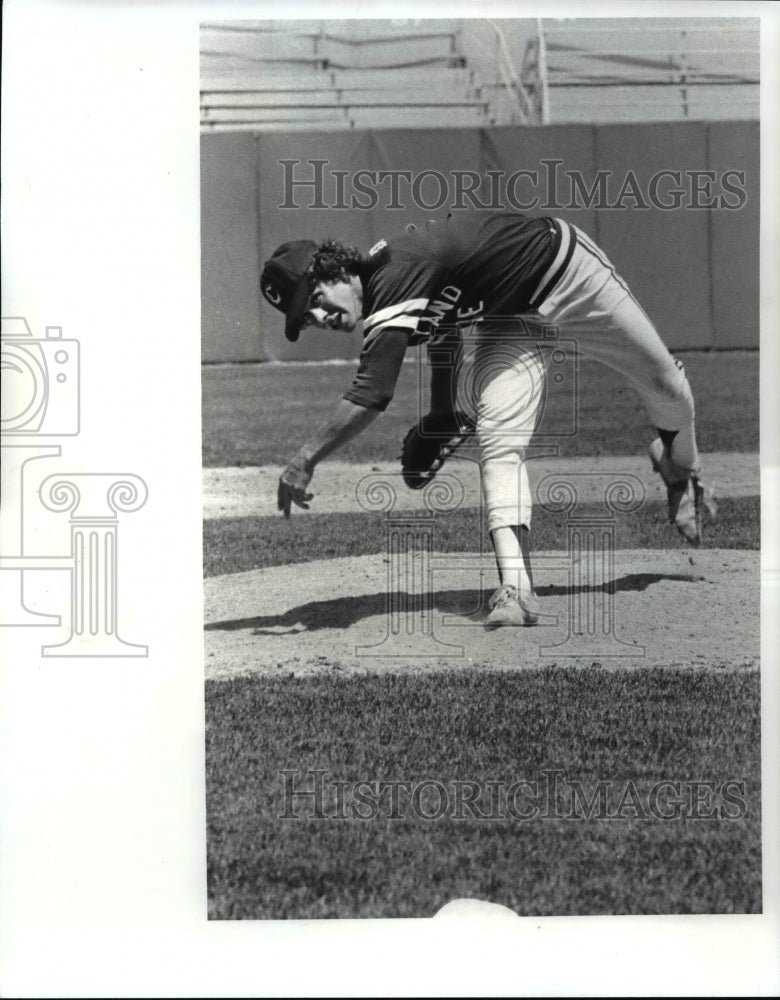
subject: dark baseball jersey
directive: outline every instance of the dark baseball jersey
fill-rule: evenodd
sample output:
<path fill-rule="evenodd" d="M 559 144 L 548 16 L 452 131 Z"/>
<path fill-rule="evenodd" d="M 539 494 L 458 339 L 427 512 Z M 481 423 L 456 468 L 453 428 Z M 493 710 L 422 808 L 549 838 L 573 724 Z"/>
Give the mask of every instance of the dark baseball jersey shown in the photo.
<path fill-rule="evenodd" d="M 361 276 L 363 291 L 363 344 L 356 376 L 344 398 L 359 405 L 384 410 L 391 400 L 407 346 L 427 342 L 440 330 L 469 326 L 482 317 L 519 315 L 540 304 L 564 271 L 574 247 L 574 231 L 565 224 L 548 217 L 532 218 L 519 214 L 475 210 L 379 242 L 365 259 Z"/>

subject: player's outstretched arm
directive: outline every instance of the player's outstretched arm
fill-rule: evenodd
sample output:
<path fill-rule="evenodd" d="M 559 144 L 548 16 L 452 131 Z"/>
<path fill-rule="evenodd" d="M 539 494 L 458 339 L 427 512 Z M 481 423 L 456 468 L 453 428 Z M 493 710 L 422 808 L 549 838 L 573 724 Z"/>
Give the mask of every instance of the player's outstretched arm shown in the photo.
<path fill-rule="evenodd" d="M 278 489 L 278 508 L 286 518 L 290 516 L 292 503 L 307 510 L 313 495 L 306 490 L 318 462 L 360 433 L 380 414 L 380 410 L 355 404 L 342 398 L 328 421 L 318 432 L 303 445 L 280 477 Z"/>

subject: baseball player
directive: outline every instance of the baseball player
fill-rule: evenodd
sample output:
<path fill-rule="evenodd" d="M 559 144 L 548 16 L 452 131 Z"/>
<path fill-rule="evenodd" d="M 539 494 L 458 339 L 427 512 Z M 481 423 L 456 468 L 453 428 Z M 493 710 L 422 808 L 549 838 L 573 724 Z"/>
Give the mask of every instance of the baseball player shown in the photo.
<path fill-rule="evenodd" d="M 464 378 L 464 359 L 453 354 L 452 364 L 433 366 L 431 410 L 406 436 L 403 452 L 404 479 L 413 489 L 425 484 L 459 443 L 473 433 L 478 443 L 483 494 L 500 583 L 491 600 L 485 627 L 535 624 L 539 613 L 530 560 L 531 495 L 524 455 L 534 433 L 545 386 L 545 353 L 528 334 L 528 321 L 552 327 L 576 343 L 577 351 L 622 373 L 640 396 L 657 435 L 649 447 L 650 460 L 666 486 L 670 520 L 688 543 L 700 544 L 703 512 L 715 513 L 711 492 L 702 485 L 694 424 L 694 400 L 681 363 L 670 354 L 653 325 L 602 250 L 582 230 L 558 218 L 486 211 L 468 211 L 379 242 L 366 254 L 332 240 L 319 244 L 305 240 L 283 244 L 265 264 L 260 287 L 267 300 L 285 314 L 285 334 L 292 342 L 307 328 L 353 331 L 363 319 L 363 343 L 356 376 L 328 421 L 301 447 L 279 479 L 278 508 L 288 517 L 293 503 L 306 510 L 313 495 L 306 491 L 317 463 L 371 423 L 390 403 L 407 346 L 425 343 L 432 359 L 435 347 L 457 340 L 459 331 L 470 331 L 469 379 Z"/>

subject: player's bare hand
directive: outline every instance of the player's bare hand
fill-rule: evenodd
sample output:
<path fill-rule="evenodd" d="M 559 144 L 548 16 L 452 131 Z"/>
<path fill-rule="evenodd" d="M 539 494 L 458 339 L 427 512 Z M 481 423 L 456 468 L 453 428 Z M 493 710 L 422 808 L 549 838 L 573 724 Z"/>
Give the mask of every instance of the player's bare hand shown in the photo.
<path fill-rule="evenodd" d="M 309 510 L 309 502 L 313 497 L 312 493 L 307 492 L 306 488 L 311 479 L 313 473 L 294 461 L 282 474 L 279 480 L 277 497 L 278 509 L 289 519 L 292 503 L 305 510 Z"/>

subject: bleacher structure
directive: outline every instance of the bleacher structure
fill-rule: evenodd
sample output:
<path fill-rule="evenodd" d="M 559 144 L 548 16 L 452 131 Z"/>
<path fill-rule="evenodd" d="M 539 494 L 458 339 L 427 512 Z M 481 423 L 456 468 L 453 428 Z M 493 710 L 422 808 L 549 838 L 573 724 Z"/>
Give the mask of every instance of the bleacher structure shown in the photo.
<path fill-rule="evenodd" d="M 491 32 L 497 43 L 479 58 L 479 49 L 486 44 L 484 28 L 464 38 L 463 21 L 436 20 L 407 24 L 389 21 L 287 22 L 244 22 L 203 26 L 201 116 L 204 130 L 332 129 L 391 126 L 396 127 L 464 126 L 531 121 L 538 117 L 529 90 L 514 73 L 508 46 L 500 29 Z M 488 79 L 480 75 L 480 63 L 496 65 Z"/>
<path fill-rule="evenodd" d="M 635 18 L 627 19 L 544 19 L 545 79 L 550 110 L 547 120 L 557 122 L 612 122 L 759 119 L 759 20 L 754 18 Z"/>
<path fill-rule="evenodd" d="M 759 21 L 754 18 L 716 18 L 544 19 L 249 21 L 202 24 L 201 36 L 201 123 L 203 131 L 282 131 L 397 127 L 416 128 L 555 124 L 559 123 L 759 118 Z"/>

